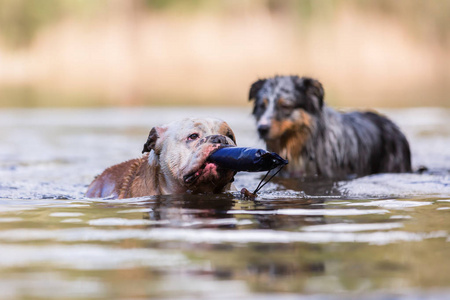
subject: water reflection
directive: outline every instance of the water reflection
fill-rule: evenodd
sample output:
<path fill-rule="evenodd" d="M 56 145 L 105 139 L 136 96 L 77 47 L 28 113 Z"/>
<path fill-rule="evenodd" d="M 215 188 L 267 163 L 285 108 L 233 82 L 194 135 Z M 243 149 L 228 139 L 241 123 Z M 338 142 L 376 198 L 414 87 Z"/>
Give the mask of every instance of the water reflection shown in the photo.
<path fill-rule="evenodd" d="M 416 163 L 429 165 L 431 171 L 420 174 L 381 174 L 343 182 L 334 182 L 277 178 L 266 186 L 254 201 L 244 199 L 238 192 L 215 195 L 171 195 L 117 200 L 84 198 L 83 194 L 92 177 L 107 166 L 139 155 L 143 136 L 148 135 L 149 115 L 155 123 L 162 123 L 165 113 L 169 111 L 174 119 L 187 114 L 216 116 L 225 114 L 221 109 L 173 111 L 138 109 L 122 113 L 112 110 L 68 112 L 12 112 L 1 116 L 0 121 L 8 130 L 0 132 L 0 137 L 8 143 L 0 148 L 0 289 L 5 299 L 73 299 L 150 298 L 259 299 L 346 299 L 350 297 L 369 299 L 391 299 L 399 295 L 406 299 L 441 299 L 450 296 L 450 279 L 448 250 L 450 221 L 450 190 L 448 157 L 449 135 L 444 128 L 448 118 L 429 118 L 427 134 L 399 114 L 391 114 L 409 135 Z M 258 146 L 247 111 L 236 109 L 223 116 L 234 130 L 241 146 Z M 235 182 L 237 189 L 246 188 L 253 191 L 262 174 L 238 173 Z M 32 144 L 23 148 L 24 139 Z M 104 124 L 103 119 L 111 120 L 111 124 Z"/>
<path fill-rule="evenodd" d="M 168 224 L 163 226 L 180 227 L 205 228 L 211 227 L 214 228 L 235 228 L 234 222 L 220 222 L 224 219 L 227 220 L 231 218 L 227 213 L 233 206 L 236 200 L 232 194 L 214 195 L 210 195 L 206 197 L 203 195 L 197 195 L 183 194 L 185 195 L 157 196 L 146 204 L 150 209 L 149 213 L 144 215 L 144 218 L 157 221 L 164 220 L 168 221 Z"/>
<path fill-rule="evenodd" d="M 145 204 L 149 211 L 144 213 L 144 218 L 157 221 L 164 220 L 168 222 L 162 224 L 150 225 L 148 229 L 157 228 L 164 228 L 152 237 L 159 236 L 161 240 L 169 239 L 170 245 L 163 243 L 158 247 L 183 249 L 195 260 L 209 261 L 209 268 L 191 271 L 192 276 L 211 276 L 218 280 L 248 280 L 252 289 L 259 292 L 294 291 L 289 288 L 280 288 L 295 278 L 320 275 L 326 271 L 324 262 L 316 258 L 302 257 L 302 253 L 314 252 L 316 256 L 321 256 L 322 246 L 314 245 L 306 245 L 276 244 L 269 240 L 264 242 L 265 237 L 258 234 L 254 229 L 278 229 L 291 230 L 296 229 L 303 224 L 322 224 L 325 220 L 323 216 L 317 215 L 312 218 L 308 216 L 283 216 L 275 213 L 276 209 L 286 205 L 285 200 L 277 204 L 265 201 L 250 201 L 240 199 L 239 193 L 234 194 L 214 195 L 206 197 L 202 195 L 189 195 L 165 196 L 154 197 Z M 233 212 L 254 210 L 269 212 L 265 214 L 255 214 L 249 215 Z M 312 201 L 305 199 L 297 199 L 299 206 L 307 207 Z M 247 240 L 252 240 L 255 236 L 259 242 L 247 244 Z M 226 230 L 235 230 L 236 235 L 231 234 Z M 313 200 L 318 204 L 324 201 L 320 200 Z"/>
<path fill-rule="evenodd" d="M 278 210 L 278 208 L 285 208 L 287 204 L 291 207 L 301 208 L 302 207 L 315 210 L 323 209 L 323 204 L 325 200 L 322 198 L 297 198 L 294 206 L 292 201 L 281 199 L 277 201 L 267 201 L 262 193 L 263 201 L 245 199 L 238 192 L 219 195 L 194 195 L 186 194 L 182 195 L 156 196 L 144 203 L 148 210 L 144 214 L 144 219 L 154 221 L 151 226 L 158 227 L 191 228 L 216 228 L 239 229 L 296 229 L 301 225 L 322 224 L 325 222 L 324 215 L 314 213 L 288 215 Z"/>

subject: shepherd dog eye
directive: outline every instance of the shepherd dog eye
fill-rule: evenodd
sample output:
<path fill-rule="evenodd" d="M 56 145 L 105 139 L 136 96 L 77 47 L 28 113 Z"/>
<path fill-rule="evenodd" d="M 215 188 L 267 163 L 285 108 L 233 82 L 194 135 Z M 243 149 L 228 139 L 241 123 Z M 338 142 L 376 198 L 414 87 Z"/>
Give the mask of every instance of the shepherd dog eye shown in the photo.
<path fill-rule="evenodd" d="M 280 107 L 285 110 L 290 110 L 294 108 L 294 106 L 290 104 L 281 104 Z"/>
<path fill-rule="evenodd" d="M 195 133 L 191 134 L 190 134 L 187 139 L 190 140 L 195 140 L 199 138 L 199 134 Z"/>

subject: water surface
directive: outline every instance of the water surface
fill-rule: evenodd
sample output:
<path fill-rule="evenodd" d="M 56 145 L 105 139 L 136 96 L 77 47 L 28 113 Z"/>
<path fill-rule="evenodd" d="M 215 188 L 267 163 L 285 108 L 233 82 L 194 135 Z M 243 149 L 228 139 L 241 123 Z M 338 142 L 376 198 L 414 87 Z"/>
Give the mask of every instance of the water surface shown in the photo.
<path fill-rule="evenodd" d="M 277 179 L 265 186 L 256 201 L 243 200 L 238 193 L 215 195 L 184 195 L 149 197 L 120 200 L 84 198 L 83 194 L 93 177 L 108 166 L 131 158 L 138 157 L 151 127 L 187 116 L 215 116 L 225 119 L 235 131 L 238 145 L 261 147 L 248 108 L 138 108 L 134 109 L 86 109 L 4 110 L 0 112 L 0 282 L 1 299 L 300 299 L 450 299 L 450 217 L 450 110 L 421 108 L 383 111 L 404 130 L 411 144 L 414 168 L 424 165 L 429 170 L 422 174 L 380 174 L 342 182 L 307 181 Z M 262 174 L 238 173 L 235 183 L 238 188 L 255 189 Z"/>

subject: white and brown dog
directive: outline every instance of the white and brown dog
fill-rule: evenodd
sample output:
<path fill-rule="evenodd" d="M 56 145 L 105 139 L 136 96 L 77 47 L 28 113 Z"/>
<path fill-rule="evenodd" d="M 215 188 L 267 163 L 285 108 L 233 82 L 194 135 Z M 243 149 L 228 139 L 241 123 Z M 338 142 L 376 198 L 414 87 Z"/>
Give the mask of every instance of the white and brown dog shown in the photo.
<path fill-rule="evenodd" d="M 159 127 L 155 127 L 151 130 L 143 150 L 143 157 L 127 161 L 108 168 L 91 183 L 86 193 L 86 197 L 102 197 L 127 198 L 154 195 L 179 194 L 188 192 L 197 193 L 219 193 L 231 189 L 231 183 L 236 172 L 228 169 L 222 169 L 210 162 L 206 161 L 209 155 L 216 149 L 224 145 L 236 145 L 235 137 L 233 132 L 226 122 L 212 118 L 201 119 L 195 118 L 187 118 L 180 121 L 171 123 Z"/>

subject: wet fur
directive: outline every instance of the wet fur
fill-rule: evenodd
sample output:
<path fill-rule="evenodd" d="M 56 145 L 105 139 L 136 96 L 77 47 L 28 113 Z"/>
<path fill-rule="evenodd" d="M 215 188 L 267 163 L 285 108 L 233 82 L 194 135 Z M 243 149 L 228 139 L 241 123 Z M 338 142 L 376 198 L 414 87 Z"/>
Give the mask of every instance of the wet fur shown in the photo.
<path fill-rule="evenodd" d="M 311 78 L 294 76 L 277 76 L 272 78 L 259 80 L 253 84 L 250 90 L 249 99 L 254 101 L 253 114 L 260 132 L 260 136 L 266 143 L 268 150 L 276 152 L 289 160 L 284 176 L 299 177 L 305 177 L 316 176 L 339 179 L 376 173 L 395 172 L 411 172 L 411 166 L 409 145 L 405 137 L 396 125 L 386 117 L 373 112 L 353 112 L 343 113 L 326 106 L 323 101 L 324 93 L 321 83 Z"/>
<path fill-rule="evenodd" d="M 207 164 L 199 179 L 190 184 L 183 181 L 185 175 L 197 170 L 204 164 L 211 151 L 224 144 L 235 145 L 235 138 L 233 132 L 226 123 L 219 119 L 186 119 L 163 126 L 153 128 L 150 132 L 142 152 L 146 153 L 140 158 L 134 159 L 109 167 L 90 184 L 86 193 L 86 197 L 97 197 L 128 198 L 155 195 L 178 194 L 190 191 L 196 193 L 219 193 L 230 189 L 233 180 L 234 172 L 229 170 L 219 170 L 211 164 Z M 185 138 L 192 133 L 199 133 L 199 138 L 190 142 Z"/>
<path fill-rule="evenodd" d="M 110 197 L 122 199 L 126 198 L 146 196 L 152 194 L 159 194 L 162 192 L 158 190 L 157 176 L 155 176 L 158 171 L 158 166 L 154 164 L 150 165 L 148 161 L 149 154 L 145 154 L 143 157 L 130 160 L 113 166 L 106 169 L 103 173 L 96 177 L 89 187 L 86 196 L 94 198 L 112 196 Z"/>

